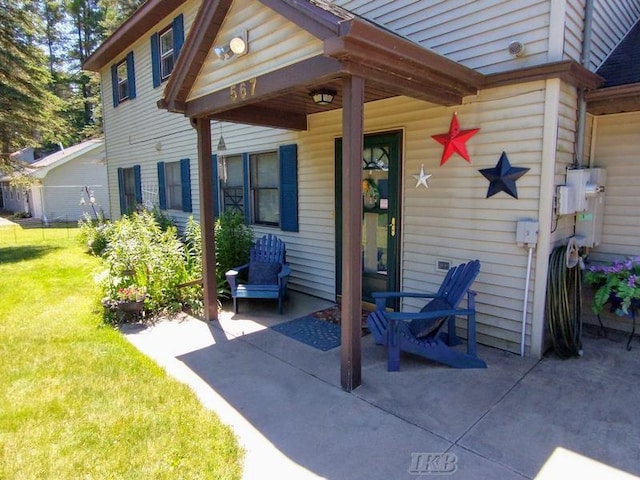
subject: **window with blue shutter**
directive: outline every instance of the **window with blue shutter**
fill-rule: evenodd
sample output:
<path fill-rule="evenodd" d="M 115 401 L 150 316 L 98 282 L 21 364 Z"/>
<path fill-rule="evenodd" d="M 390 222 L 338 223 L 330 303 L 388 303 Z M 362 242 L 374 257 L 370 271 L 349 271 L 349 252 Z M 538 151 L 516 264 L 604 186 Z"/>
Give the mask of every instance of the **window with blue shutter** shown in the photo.
<path fill-rule="evenodd" d="M 114 107 L 127 100 L 136 98 L 135 70 L 133 52 L 129 52 L 123 60 L 111 66 L 112 94 Z"/>
<path fill-rule="evenodd" d="M 298 190 L 297 167 L 297 144 L 279 146 L 280 193 L 280 230 L 298 232 Z"/>
<path fill-rule="evenodd" d="M 214 212 L 216 216 L 227 210 L 243 213 L 247 224 L 253 224 L 279 227 L 282 231 L 299 232 L 298 215 L 298 189 L 297 144 L 282 145 L 277 151 L 238 155 L 212 156 L 214 179 Z"/>
<path fill-rule="evenodd" d="M 190 161 L 187 157 L 187 159 L 181 159 L 180 162 L 181 182 L 182 196 L 182 210 L 185 212 L 192 212 L 191 186 L 190 167 Z"/>
<path fill-rule="evenodd" d="M 174 162 L 157 162 L 158 179 L 159 207 L 163 210 L 180 210 L 186 212 L 192 212 L 192 203 L 190 165 L 190 159 L 181 159 L 180 161 Z"/>
<path fill-rule="evenodd" d="M 167 209 L 166 197 L 166 193 L 165 191 L 166 187 L 165 180 L 165 166 L 164 162 L 157 162 L 158 183 L 159 189 L 158 188 L 159 198 L 159 208 L 163 210 Z"/>
<path fill-rule="evenodd" d="M 139 164 L 129 168 L 117 168 L 118 186 L 118 190 L 121 216 L 131 213 L 136 209 L 137 205 L 142 203 L 141 171 Z"/>
<path fill-rule="evenodd" d="M 151 38 L 152 74 L 154 88 L 160 86 L 162 82 L 168 79 L 172 71 L 177 58 L 184 42 L 184 27 L 183 16 L 182 14 L 173 19 L 173 23 L 160 31 L 153 34 Z"/>

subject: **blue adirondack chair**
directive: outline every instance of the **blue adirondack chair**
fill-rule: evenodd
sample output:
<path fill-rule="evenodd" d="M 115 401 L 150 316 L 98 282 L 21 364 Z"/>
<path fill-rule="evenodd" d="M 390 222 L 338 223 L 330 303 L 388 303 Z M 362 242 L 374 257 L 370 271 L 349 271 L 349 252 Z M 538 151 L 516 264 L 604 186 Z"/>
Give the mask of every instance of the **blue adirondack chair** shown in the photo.
<path fill-rule="evenodd" d="M 401 351 L 409 352 L 443 364 L 458 368 L 486 368 L 486 363 L 477 357 L 476 350 L 475 297 L 476 293 L 469 289 L 480 271 L 480 262 L 476 260 L 450 268 L 437 293 L 381 292 L 373 292 L 376 303 L 376 310 L 367 317 L 367 324 L 376 343 L 387 347 L 388 357 L 388 371 L 399 371 Z M 419 313 L 386 312 L 386 306 L 388 298 L 401 297 L 426 298 L 431 299 Z M 468 317 L 468 326 L 467 353 L 462 352 L 451 347 L 459 343 L 455 329 L 455 319 L 458 315 Z M 466 293 L 467 297 L 467 308 L 457 308 Z M 443 332 L 445 324 L 449 327 L 447 333 Z"/>
<path fill-rule="evenodd" d="M 288 278 L 290 274 L 290 267 L 286 262 L 286 250 L 284 242 L 270 233 L 262 237 L 255 242 L 250 251 L 250 259 L 249 263 L 234 268 L 226 272 L 226 279 L 230 287 L 233 300 L 234 312 L 238 313 L 238 298 L 245 298 L 278 299 L 278 313 L 283 314 L 283 302 L 286 294 Z M 246 283 L 239 279 L 246 273 Z"/>

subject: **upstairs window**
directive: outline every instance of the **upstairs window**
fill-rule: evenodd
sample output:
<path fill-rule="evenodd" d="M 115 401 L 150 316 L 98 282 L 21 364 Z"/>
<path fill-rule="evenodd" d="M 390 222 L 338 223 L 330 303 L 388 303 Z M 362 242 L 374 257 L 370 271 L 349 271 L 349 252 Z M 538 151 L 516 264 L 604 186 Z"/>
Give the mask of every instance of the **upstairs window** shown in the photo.
<path fill-rule="evenodd" d="M 154 88 L 159 86 L 169 78 L 184 41 L 184 35 L 183 14 L 176 16 L 170 25 L 151 36 L 151 46 L 152 68 L 153 84 Z"/>
<path fill-rule="evenodd" d="M 174 61 L 174 52 L 173 31 L 170 27 L 159 35 L 160 43 L 160 64 L 161 80 L 163 81 L 168 78 L 173 69 Z"/>
<path fill-rule="evenodd" d="M 128 91 L 128 81 L 127 66 L 125 60 L 116 66 L 117 72 L 117 83 L 118 101 L 121 102 L 129 98 Z"/>
<path fill-rule="evenodd" d="M 113 102 L 114 108 L 124 101 L 134 99 L 136 96 L 135 77 L 133 52 L 129 52 L 124 59 L 111 66 Z"/>

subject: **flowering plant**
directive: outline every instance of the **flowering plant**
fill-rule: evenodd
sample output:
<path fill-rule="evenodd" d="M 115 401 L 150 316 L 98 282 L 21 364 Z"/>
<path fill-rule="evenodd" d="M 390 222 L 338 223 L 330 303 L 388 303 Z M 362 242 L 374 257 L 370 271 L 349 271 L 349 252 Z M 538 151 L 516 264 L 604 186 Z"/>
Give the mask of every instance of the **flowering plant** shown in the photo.
<path fill-rule="evenodd" d="M 125 287 L 117 289 L 117 300 L 125 302 L 140 302 L 144 300 L 147 292 L 146 287 L 140 287 L 135 285 L 133 286 Z"/>
<path fill-rule="evenodd" d="M 612 308 L 617 314 L 626 315 L 632 303 L 637 304 L 640 300 L 640 257 L 631 257 L 621 261 L 615 262 L 609 265 L 593 265 L 588 268 L 585 275 L 585 282 L 597 288 L 593 300 L 593 311 L 599 314 L 606 303 L 611 303 Z"/>

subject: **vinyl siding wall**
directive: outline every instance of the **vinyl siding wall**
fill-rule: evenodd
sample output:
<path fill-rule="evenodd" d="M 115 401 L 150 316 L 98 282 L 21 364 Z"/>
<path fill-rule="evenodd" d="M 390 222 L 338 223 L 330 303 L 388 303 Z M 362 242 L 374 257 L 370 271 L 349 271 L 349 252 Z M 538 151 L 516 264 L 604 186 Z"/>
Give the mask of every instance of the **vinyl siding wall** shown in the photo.
<path fill-rule="evenodd" d="M 637 159 L 640 148 L 640 112 L 622 114 L 596 117 L 594 121 L 594 147 L 591 162 L 593 166 L 606 169 L 606 187 L 604 201 L 604 221 L 602 243 L 590 252 L 589 259 L 594 262 L 609 262 L 629 256 L 640 256 L 640 193 L 637 186 L 640 182 L 640 164 Z M 601 316 L 605 326 L 627 332 L 631 331 L 631 319 L 614 315 L 605 310 Z M 593 290 L 585 285 L 583 292 L 584 312 L 583 318 L 590 323 L 597 324 L 597 320 L 590 307 L 592 299 Z"/>
<path fill-rule="evenodd" d="M 211 49 L 208 56 L 188 97 L 191 100 L 240 82 L 245 82 L 249 79 L 320 54 L 324 49 L 321 41 L 280 15 L 274 15 L 274 11 L 253 0 L 236 0 L 232 5 L 221 27 L 216 46 L 224 45 L 236 34 L 244 29 L 248 30 L 249 54 L 226 61 L 219 59 Z"/>
<path fill-rule="evenodd" d="M 454 264 L 478 257 L 482 264 L 481 273 L 473 287 L 478 291 L 478 339 L 483 343 L 514 351 L 519 351 L 520 333 L 528 251 L 515 244 L 516 220 L 538 217 L 545 90 L 545 82 L 533 82 L 523 85 L 483 91 L 477 96 L 467 97 L 463 105 L 455 108 L 441 107 L 403 97 L 371 103 L 365 106 L 365 129 L 367 133 L 402 130 L 404 134 L 402 173 L 403 183 L 401 245 L 401 289 L 412 291 L 434 291 L 440 285 L 444 274 L 435 270 L 437 259 L 448 259 Z M 329 295 L 334 288 L 335 268 L 333 246 L 335 211 L 332 202 L 335 191 L 333 169 L 334 139 L 340 135 L 340 112 L 330 112 L 309 117 L 310 130 L 299 134 L 301 230 L 296 240 L 313 246 L 304 257 L 295 262 L 307 273 L 300 273 L 300 283 L 311 285 L 325 283 Z M 489 182 L 477 170 L 495 166 L 504 150 L 512 166 L 531 168 L 517 183 L 518 200 L 502 193 L 486 199 Z M 453 112 L 457 112 L 461 129 L 482 128 L 467 144 L 471 164 L 455 154 L 443 166 L 439 166 L 442 149 L 430 136 L 447 131 Z M 570 88 L 563 88 L 562 97 L 567 106 L 561 110 L 568 123 L 575 115 L 575 92 Z M 421 164 L 430 175 L 429 188 L 415 188 L 414 174 L 419 172 Z M 561 118 L 559 147 L 574 129 Z M 565 165 L 559 165 L 557 179 L 564 184 Z M 416 311 L 422 304 L 408 301 L 403 308 Z M 560 153 L 563 163 L 572 162 L 572 152 Z M 560 238 L 570 226 L 563 226 L 555 236 Z M 530 290 L 536 277 L 533 269 Z M 462 321 L 460 327 L 463 334 L 466 327 Z"/>
<path fill-rule="evenodd" d="M 550 15 L 550 0 L 486 0 L 482 1 L 452 0 L 441 2 L 398 0 L 391 2 L 384 0 L 335 0 L 338 4 L 440 54 L 486 74 L 544 63 L 547 61 Z M 508 46 L 514 39 L 526 44 L 526 55 L 518 59 L 508 53 Z"/>
<path fill-rule="evenodd" d="M 89 204 L 89 200 L 83 187 L 87 186 L 94 193 L 96 200 L 96 210 L 103 210 L 107 219 L 110 215 L 107 182 L 107 172 L 104 164 L 95 164 L 102 159 L 96 151 L 96 156 L 81 156 L 49 171 L 42 182 L 42 186 L 32 187 L 40 189 L 43 212 L 49 222 L 56 221 L 78 221 L 86 212 L 93 216 L 93 212 Z M 87 205 L 80 205 L 81 196 L 85 201 Z"/>

